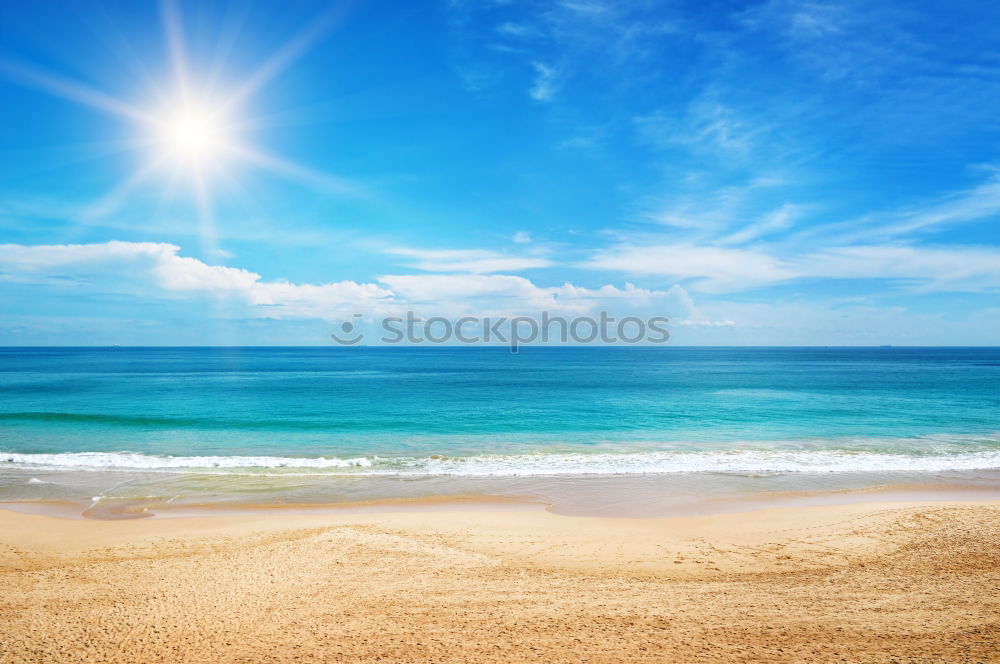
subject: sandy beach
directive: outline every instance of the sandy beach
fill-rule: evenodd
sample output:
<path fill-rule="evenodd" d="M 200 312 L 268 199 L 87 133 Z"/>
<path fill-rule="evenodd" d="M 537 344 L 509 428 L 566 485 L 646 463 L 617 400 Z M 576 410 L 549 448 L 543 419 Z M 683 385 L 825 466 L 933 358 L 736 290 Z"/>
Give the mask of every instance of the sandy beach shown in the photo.
<path fill-rule="evenodd" d="M 881 503 L 771 509 L 744 513 L 656 519 L 616 519 L 557 516 L 543 511 L 476 510 L 319 514 L 283 512 L 107 522 L 0 512 L 0 662 L 118 662 L 545 661 L 549 662 L 706 661 L 986 662 L 1000 660 L 1000 502 Z"/>

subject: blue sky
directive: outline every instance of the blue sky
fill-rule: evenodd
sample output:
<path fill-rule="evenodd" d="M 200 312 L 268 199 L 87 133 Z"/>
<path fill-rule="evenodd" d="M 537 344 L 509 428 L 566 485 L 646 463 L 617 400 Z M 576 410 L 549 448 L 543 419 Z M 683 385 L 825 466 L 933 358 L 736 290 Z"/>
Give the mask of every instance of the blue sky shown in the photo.
<path fill-rule="evenodd" d="M 324 344 L 336 322 L 361 312 L 369 322 L 410 309 L 427 316 L 613 313 L 669 316 L 677 345 L 1000 344 L 1000 5 L 987 2 L 516 2 L 263 2 L 259 3 L 47 2 L 8 0 L 0 11 L 0 173 L 0 344 Z M 210 148 L 181 156 L 169 142 L 178 107 L 212 115 Z"/>

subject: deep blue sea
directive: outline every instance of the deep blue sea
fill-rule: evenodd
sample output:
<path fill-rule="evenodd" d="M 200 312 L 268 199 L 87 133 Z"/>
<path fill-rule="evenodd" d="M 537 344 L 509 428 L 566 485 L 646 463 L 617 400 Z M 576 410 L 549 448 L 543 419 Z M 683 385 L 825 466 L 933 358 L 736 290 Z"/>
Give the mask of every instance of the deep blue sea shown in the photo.
<path fill-rule="evenodd" d="M 324 486 L 332 498 L 368 496 L 361 490 L 347 490 L 361 478 L 434 479 L 432 493 L 448 492 L 442 478 L 546 478 L 636 476 L 668 483 L 670 475 L 798 476 L 865 473 L 919 475 L 1000 469 L 1000 348 L 524 348 L 516 355 L 502 348 L 329 348 L 4 348 L 0 354 L 0 500 L 63 499 L 114 486 L 144 487 L 129 494 L 172 497 L 225 492 L 224 478 L 249 478 L 265 489 L 262 500 Z"/>

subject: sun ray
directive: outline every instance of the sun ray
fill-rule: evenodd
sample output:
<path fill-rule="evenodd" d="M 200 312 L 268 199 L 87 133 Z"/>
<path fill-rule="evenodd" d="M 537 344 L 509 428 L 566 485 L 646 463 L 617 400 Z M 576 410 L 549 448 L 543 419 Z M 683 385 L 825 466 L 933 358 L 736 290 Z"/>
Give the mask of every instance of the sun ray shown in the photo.
<path fill-rule="evenodd" d="M 247 2 L 228 6 L 226 10 L 226 16 L 218 32 L 210 62 L 204 70 L 204 83 L 209 90 L 216 89 L 225 66 L 236 46 L 237 41 L 250 17 L 250 6 Z"/>
<path fill-rule="evenodd" d="M 99 140 L 61 143 L 45 147 L 32 147 L 30 153 L 45 165 L 31 169 L 35 173 L 52 172 L 96 162 L 135 151 L 140 144 L 136 139 Z M 27 149 L 8 149 L 5 155 L 12 162 L 20 161 L 20 155 L 28 151 Z M 145 146 L 147 140 L 140 143 Z"/>
<path fill-rule="evenodd" d="M 207 256 L 218 256 L 218 246 L 216 226 L 208 187 L 203 173 L 197 172 L 194 177 L 195 198 L 198 214 L 199 234 L 202 251 Z"/>
<path fill-rule="evenodd" d="M 121 182 L 109 192 L 87 207 L 82 214 L 85 219 L 95 219 L 109 215 L 120 208 L 126 197 L 130 193 L 140 184 L 146 180 L 157 170 L 163 166 L 165 159 L 161 157 L 152 160 L 136 172 Z"/>
<path fill-rule="evenodd" d="M 132 120 L 147 123 L 154 119 L 149 114 L 108 94 L 79 82 L 44 71 L 36 67 L 3 60 L 0 64 L 0 70 L 8 77 L 28 86 L 80 104 Z"/>
<path fill-rule="evenodd" d="M 189 84 L 182 23 L 180 13 L 173 0 L 161 0 L 160 5 L 161 20 L 169 57 L 174 75 L 176 88 L 181 96 L 182 100 L 186 101 L 189 94 Z"/>
<path fill-rule="evenodd" d="M 323 36 L 344 13 L 344 6 L 342 5 L 312 20 L 297 34 L 262 63 L 224 103 L 225 108 L 239 105 L 302 56 L 318 40 Z"/>
<path fill-rule="evenodd" d="M 246 162 L 292 180 L 338 194 L 364 197 L 368 194 L 354 181 L 310 168 L 295 163 L 242 145 L 227 143 L 222 148 L 227 152 L 235 155 Z"/>

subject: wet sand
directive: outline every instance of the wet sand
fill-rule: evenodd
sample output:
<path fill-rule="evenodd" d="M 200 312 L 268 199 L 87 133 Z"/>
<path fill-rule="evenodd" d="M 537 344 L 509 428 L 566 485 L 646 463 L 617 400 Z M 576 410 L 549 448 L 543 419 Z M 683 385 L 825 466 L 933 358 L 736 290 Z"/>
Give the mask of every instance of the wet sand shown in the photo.
<path fill-rule="evenodd" d="M 561 516 L 542 511 L 495 510 L 296 513 L 290 511 L 117 521 L 86 521 L 0 511 L 0 662 L 116 662 L 545 661 L 549 662 L 706 661 L 986 662 L 1000 659 L 1000 501 L 954 501 L 825 505 L 658 519 L 627 519 Z"/>

